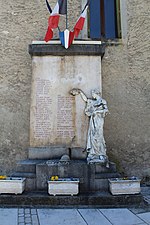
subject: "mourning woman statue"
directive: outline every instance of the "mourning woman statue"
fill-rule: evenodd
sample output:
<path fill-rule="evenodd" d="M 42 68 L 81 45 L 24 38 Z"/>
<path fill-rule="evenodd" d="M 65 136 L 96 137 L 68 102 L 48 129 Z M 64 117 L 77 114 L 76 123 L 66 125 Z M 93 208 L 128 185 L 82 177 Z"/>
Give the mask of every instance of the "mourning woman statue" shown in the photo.
<path fill-rule="evenodd" d="M 74 96 L 75 96 L 79 94 L 86 103 L 85 110 L 85 114 L 90 118 L 87 139 L 87 144 L 86 149 L 88 153 L 87 162 L 90 163 L 95 163 L 97 162 L 102 163 L 106 163 L 107 168 L 108 166 L 108 158 L 106 154 L 106 147 L 104 138 L 103 133 L 103 127 L 105 114 L 108 112 L 107 104 L 105 100 L 101 98 L 100 92 L 96 91 L 98 90 L 93 90 L 92 93 L 92 99 L 88 99 L 87 97 L 82 90 L 78 89 L 73 89 L 69 92 Z"/>

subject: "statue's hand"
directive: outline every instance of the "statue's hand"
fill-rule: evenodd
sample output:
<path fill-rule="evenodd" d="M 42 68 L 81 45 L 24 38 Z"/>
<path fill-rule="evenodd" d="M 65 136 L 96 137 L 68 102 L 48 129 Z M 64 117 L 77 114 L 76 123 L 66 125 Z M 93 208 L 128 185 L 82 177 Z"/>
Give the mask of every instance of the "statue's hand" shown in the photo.
<path fill-rule="evenodd" d="M 79 89 L 73 88 L 75 89 L 70 90 L 70 92 L 69 93 L 74 96 L 80 94 L 81 92 L 81 90 Z"/>

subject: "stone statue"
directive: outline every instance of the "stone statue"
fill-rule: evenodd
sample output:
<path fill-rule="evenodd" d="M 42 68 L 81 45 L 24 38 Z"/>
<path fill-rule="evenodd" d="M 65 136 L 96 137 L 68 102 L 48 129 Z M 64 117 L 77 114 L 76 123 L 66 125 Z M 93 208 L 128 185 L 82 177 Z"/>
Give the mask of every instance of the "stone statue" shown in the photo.
<path fill-rule="evenodd" d="M 88 153 L 87 162 L 89 163 L 93 163 L 97 162 L 102 163 L 106 163 L 107 168 L 108 166 L 108 158 L 106 154 L 106 147 L 104 138 L 103 133 L 103 127 L 105 114 L 108 112 L 107 104 L 105 100 L 103 99 L 102 98 L 99 91 L 95 90 L 92 91 L 92 99 L 88 99 L 87 97 L 82 90 L 78 89 L 73 89 L 69 92 L 74 96 L 75 96 L 79 94 L 86 103 L 85 110 L 85 114 L 90 118 L 89 123 L 89 125 L 87 137 L 87 144 L 86 149 Z"/>

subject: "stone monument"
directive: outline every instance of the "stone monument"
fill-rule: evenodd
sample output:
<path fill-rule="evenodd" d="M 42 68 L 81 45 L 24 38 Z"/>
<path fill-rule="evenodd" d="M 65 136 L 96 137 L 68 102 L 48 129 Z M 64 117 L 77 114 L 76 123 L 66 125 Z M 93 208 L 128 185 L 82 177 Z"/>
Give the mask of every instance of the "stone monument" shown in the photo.
<path fill-rule="evenodd" d="M 30 145 L 28 151 L 28 159 L 18 163 L 16 176 L 26 177 L 26 190 L 38 190 L 47 191 L 47 181 L 53 176 L 57 176 L 60 178 L 75 178 L 79 179 L 79 193 L 95 192 L 97 191 L 108 190 L 108 178 L 118 177 L 115 164 L 108 161 L 103 133 L 103 128 L 104 118 L 108 110 L 106 101 L 101 96 L 101 60 L 106 47 L 99 42 L 92 41 L 76 42 L 67 50 L 61 46 L 59 41 L 52 41 L 46 45 L 45 42 L 35 41 L 29 47 L 29 52 L 32 57 L 32 83 L 30 117 Z"/>
<path fill-rule="evenodd" d="M 100 96 L 100 94 L 99 90 L 92 90 L 92 99 L 88 99 L 87 97 L 82 90 L 78 89 L 73 89 L 69 92 L 74 96 L 80 94 L 83 100 L 86 104 L 85 110 L 84 111 L 86 115 L 90 118 L 89 121 L 89 128 L 88 128 L 86 149 L 88 153 L 87 162 L 90 163 L 103 163 L 107 162 L 107 166 L 109 166 L 108 162 L 108 158 L 106 154 L 106 146 L 103 133 L 103 127 L 105 114 L 108 112 L 107 104 L 105 100 Z"/>
<path fill-rule="evenodd" d="M 54 145 L 64 145 L 70 148 L 73 147 L 85 148 L 86 138 L 86 131 L 88 128 L 88 119 L 83 112 L 85 106 L 83 101 L 78 97 L 74 98 L 69 92 L 74 86 L 84 90 L 87 95 L 90 95 L 91 89 L 97 89 L 101 92 L 101 53 L 102 47 L 99 42 L 87 44 L 75 44 L 66 50 L 60 45 L 53 44 L 53 43 L 45 45 L 39 42 L 34 42 L 31 47 L 30 50 L 32 57 L 32 86 L 31 99 L 30 122 L 30 147 L 36 147 Z M 37 50 L 38 48 L 38 52 L 34 52 Z"/>
<path fill-rule="evenodd" d="M 47 183 L 50 177 L 58 177 L 63 179 L 68 178 L 79 179 L 80 193 L 100 191 L 108 189 L 108 178 L 116 177 L 116 171 L 115 164 L 108 162 L 108 158 L 106 152 L 106 147 L 103 132 L 104 115 L 108 112 L 106 101 L 101 97 L 100 93 L 102 88 L 101 79 L 101 61 L 105 51 L 105 45 L 98 41 L 74 41 L 83 27 L 86 14 L 89 4 L 89 0 L 85 5 L 80 16 L 75 25 L 73 31 L 69 31 L 66 24 L 66 30 L 59 32 L 61 42 L 57 40 L 50 41 L 53 36 L 53 29 L 58 28 L 60 14 L 66 15 L 66 23 L 67 21 L 67 1 L 58 1 L 52 12 L 49 2 L 46 1 L 50 14 L 47 32 L 44 41 L 34 41 L 29 47 L 29 52 L 32 58 L 32 75 L 31 90 L 30 121 L 30 145 L 28 151 L 28 159 L 18 163 L 17 172 L 16 176 L 23 176 L 27 178 L 26 186 L 26 190 L 47 190 Z M 92 98 L 87 97 L 91 95 L 92 89 Z"/>

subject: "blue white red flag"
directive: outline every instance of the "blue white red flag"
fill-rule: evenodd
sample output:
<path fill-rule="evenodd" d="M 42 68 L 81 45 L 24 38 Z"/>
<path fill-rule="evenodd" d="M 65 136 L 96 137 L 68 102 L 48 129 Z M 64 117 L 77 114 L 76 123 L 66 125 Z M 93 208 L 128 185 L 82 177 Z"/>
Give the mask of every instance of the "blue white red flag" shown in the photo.
<path fill-rule="evenodd" d="M 87 10 L 89 5 L 89 1 L 88 1 L 85 6 L 78 20 L 77 21 L 77 22 L 74 27 L 74 33 L 75 37 L 78 37 L 79 33 L 83 28 L 85 20 L 87 14 Z"/>
<path fill-rule="evenodd" d="M 47 0 L 46 1 L 46 3 L 49 10 L 51 14 L 48 21 L 48 27 L 46 35 L 44 40 L 47 42 L 48 41 L 52 39 L 53 35 L 53 29 L 57 28 L 58 27 L 60 15 L 65 15 L 67 12 L 67 0 L 58 0 L 58 1 L 51 13 L 51 8 Z"/>
<path fill-rule="evenodd" d="M 61 43 L 66 49 L 69 48 L 72 43 L 74 39 L 74 32 L 72 32 L 67 29 L 65 31 L 61 32 L 59 32 L 59 36 L 61 41 Z"/>
<path fill-rule="evenodd" d="M 48 6 L 49 11 L 51 14 L 48 21 L 48 27 L 46 35 L 44 40 L 47 42 L 52 39 L 53 35 L 53 29 L 57 28 L 58 27 L 60 15 L 67 15 L 67 0 L 58 0 L 58 1 L 53 10 L 51 10 L 51 8 L 48 2 L 48 0 L 46 0 L 47 8 Z M 83 28 L 89 4 L 90 0 L 87 0 L 87 2 L 81 14 L 74 27 L 74 29 L 73 31 L 69 31 L 67 28 L 65 31 L 61 32 L 59 32 L 60 39 L 63 46 L 67 49 L 72 43 L 74 39 L 74 37 L 78 37 L 78 36 L 80 32 Z"/>

